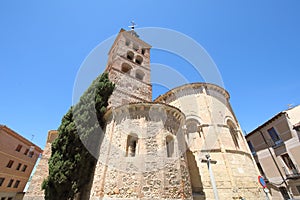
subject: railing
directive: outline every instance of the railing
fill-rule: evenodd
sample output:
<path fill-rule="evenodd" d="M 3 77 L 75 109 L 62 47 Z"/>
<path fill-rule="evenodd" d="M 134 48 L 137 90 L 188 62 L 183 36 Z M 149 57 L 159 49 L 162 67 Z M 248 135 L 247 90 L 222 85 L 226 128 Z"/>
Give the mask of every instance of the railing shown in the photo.
<path fill-rule="evenodd" d="M 300 178 L 300 173 L 297 166 L 294 167 L 296 168 L 289 169 L 285 167 L 283 167 L 283 169 L 288 180 L 289 179 L 296 179 Z"/>
<path fill-rule="evenodd" d="M 267 142 L 267 144 L 269 147 L 276 148 L 281 146 L 284 145 L 284 141 L 280 139 L 281 140 L 274 141 L 271 139 L 270 138 Z"/>

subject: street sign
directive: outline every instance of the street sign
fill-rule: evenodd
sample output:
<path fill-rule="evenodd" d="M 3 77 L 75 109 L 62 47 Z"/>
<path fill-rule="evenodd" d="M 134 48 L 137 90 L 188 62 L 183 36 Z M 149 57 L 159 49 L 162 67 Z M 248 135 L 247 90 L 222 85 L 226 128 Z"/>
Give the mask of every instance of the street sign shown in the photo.
<path fill-rule="evenodd" d="M 262 176 L 258 176 L 258 182 L 263 186 L 261 187 L 266 188 L 266 182 L 265 182 L 263 177 Z"/>

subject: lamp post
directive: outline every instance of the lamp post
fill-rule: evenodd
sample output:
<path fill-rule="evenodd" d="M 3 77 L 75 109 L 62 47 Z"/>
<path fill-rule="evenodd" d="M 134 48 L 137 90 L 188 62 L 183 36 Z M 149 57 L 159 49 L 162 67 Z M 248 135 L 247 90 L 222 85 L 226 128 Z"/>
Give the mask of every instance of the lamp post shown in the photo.
<path fill-rule="evenodd" d="M 284 184 L 285 184 L 288 195 L 291 200 L 293 197 L 289 190 L 288 185 L 277 163 L 271 150 L 270 149 L 269 144 L 268 144 L 266 139 L 263 134 L 259 129 L 258 131 L 261 135 L 264 141 L 267 146 L 267 148 L 275 165 L 282 179 Z"/>
<path fill-rule="evenodd" d="M 210 156 L 211 155 L 207 154 L 205 155 L 206 159 L 202 159 L 201 162 L 203 163 L 207 163 L 208 169 L 210 176 L 210 178 L 212 186 L 215 199 L 215 200 L 219 200 L 217 189 L 213 173 L 211 166 L 211 164 L 215 164 L 218 162 L 214 160 L 211 160 Z"/>

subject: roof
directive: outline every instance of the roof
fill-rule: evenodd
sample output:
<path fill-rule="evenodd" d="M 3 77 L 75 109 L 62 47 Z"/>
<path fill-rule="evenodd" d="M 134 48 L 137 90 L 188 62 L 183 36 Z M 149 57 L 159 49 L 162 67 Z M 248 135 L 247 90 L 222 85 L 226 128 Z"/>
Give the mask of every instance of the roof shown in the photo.
<path fill-rule="evenodd" d="M 300 121 L 293 126 L 294 129 L 299 128 L 300 128 Z"/>
<path fill-rule="evenodd" d="M 197 82 L 195 83 L 190 83 L 179 86 L 174 88 L 170 90 L 164 94 L 158 96 L 154 101 L 155 102 L 159 102 L 176 92 L 187 89 L 193 89 L 198 88 L 203 86 L 204 87 L 208 87 L 210 89 L 214 89 L 220 92 L 228 99 L 230 98 L 230 96 L 228 92 L 223 88 L 215 84 L 202 82 Z"/>
<path fill-rule="evenodd" d="M 147 106 L 156 105 L 165 106 L 167 108 L 171 109 L 184 117 L 185 117 L 184 113 L 178 108 L 174 106 L 164 103 L 160 102 L 130 102 L 132 103 L 125 104 L 115 107 L 111 107 L 106 111 L 105 116 L 109 115 L 112 111 L 112 110 L 123 109 L 121 108 L 129 106 L 132 107 L 137 106 L 135 107 L 142 106 Z"/>
<path fill-rule="evenodd" d="M 127 37 L 134 41 L 139 43 L 143 45 L 145 49 L 146 48 L 151 48 L 151 45 L 150 45 L 141 39 L 135 36 L 133 36 L 132 31 L 133 30 L 127 31 L 122 28 L 119 32 L 116 38 L 115 38 L 114 42 L 109 51 L 108 53 L 109 55 L 116 44 L 119 40 L 121 36 L 122 35 Z"/>
<path fill-rule="evenodd" d="M 269 124 L 281 116 L 286 114 L 286 111 L 282 111 L 280 112 L 273 117 L 268 120 L 264 123 L 259 126 L 255 129 L 245 136 L 246 137 L 247 137 L 253 134 L 259 130 L 260 129 Z"/>
<path fill-rule="evenodd" d="M 4 130 L 5 132 L 19 140 L 24 143 L 28 145 L 29 146 L 33 146 L 36 148 L 34 149 L 41 153 L 43 152 L 41 148 L 25 138 L 19 134 L 15 132 L 15 131 L 4 125 L 0 125 L 0 129 Z"/>
<path fill-rule="evenodd" d="M 251 135 L 260 129 L 269 124 L 278 118 L 282 115 L 284 115 L 288 114 L 289 111 L 299 106 L 300 106 L 300 105 L 295 105 L 297 106 L 291 107 L 289 108 L 276 114 L 276 115 L 268 120 L 264 123 L 259 126 L 248 134 L 247 133 L 246 137 Z M 294 128 L 299 128 L 300 126 L 300 122 L 299 122 L 295 124 L 294 124 L 293 128 L 296 129 Z"/>

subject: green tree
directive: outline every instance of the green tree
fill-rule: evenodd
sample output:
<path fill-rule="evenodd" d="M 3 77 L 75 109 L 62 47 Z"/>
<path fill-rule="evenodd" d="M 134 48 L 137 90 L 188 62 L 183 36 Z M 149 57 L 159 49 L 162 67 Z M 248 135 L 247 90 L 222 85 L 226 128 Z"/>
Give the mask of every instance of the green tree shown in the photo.
<path fill-rule="evenodd" d="M 63 118 L 61 124 L 58 129 L 58 137 L 52 144 L 52 153 L 49 162 L 49 175 L 44 181 L 42 187 L 45 191 L 45 200 L 67 200 L 74 199 L 76 195 L 80 199 L 88 189 L 90 181 L 92 178 L 97 160 L 99 146 L 103 135 L 102 129 L 105 123 L 104 116 L 108 104 L 108 100 L 114 89 L 114 84 L 109 81 L 107 73 L 104 73 L 95 79 L 91 85 L 81 97 L 78 103 L 74 106 L 70 108 Z"/>

